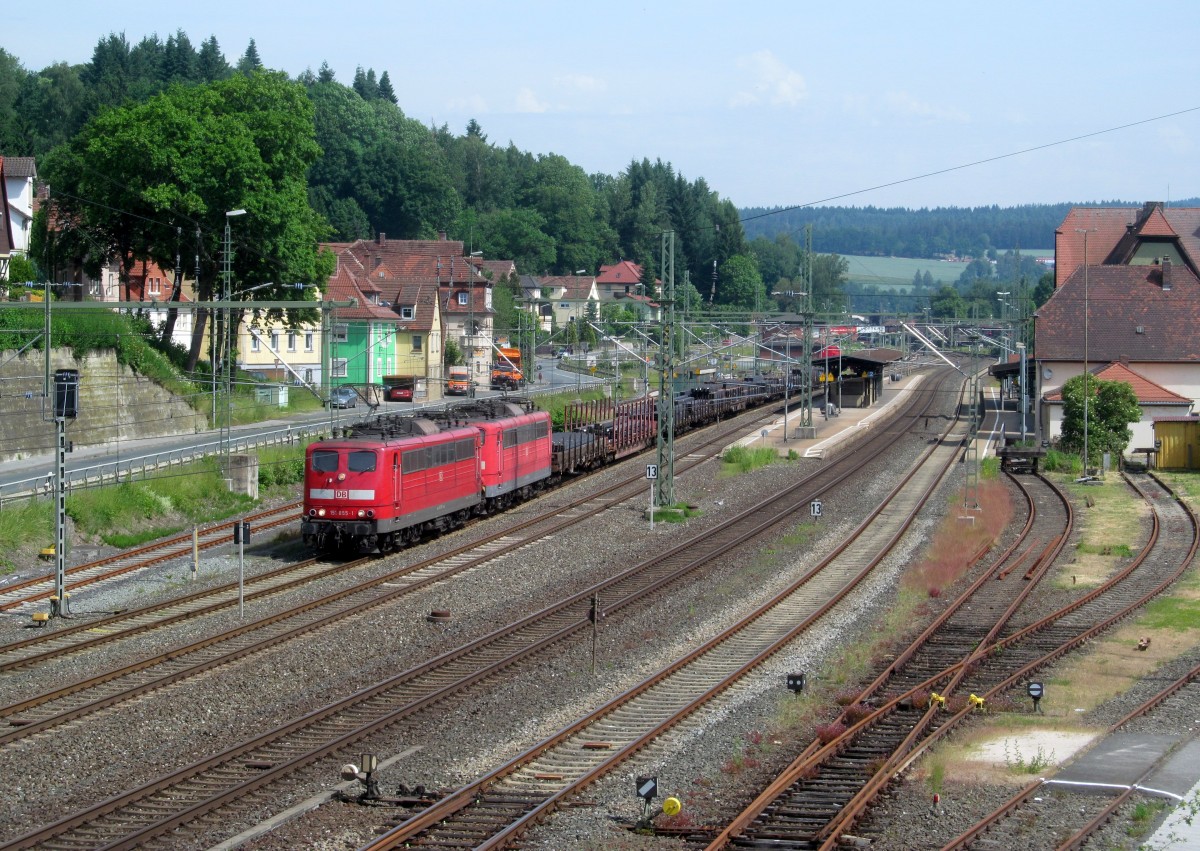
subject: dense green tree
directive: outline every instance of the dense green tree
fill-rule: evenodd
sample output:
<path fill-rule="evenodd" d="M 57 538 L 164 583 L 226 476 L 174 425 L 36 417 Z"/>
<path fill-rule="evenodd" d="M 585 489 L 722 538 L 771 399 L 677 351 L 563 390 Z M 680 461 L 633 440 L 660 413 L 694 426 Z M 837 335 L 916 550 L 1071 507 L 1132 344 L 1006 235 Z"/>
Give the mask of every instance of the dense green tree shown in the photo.
<path fill-rule="evenodd" d="M 390 80 L 388 72 L 384 70 L 379 79 L 378 89 L 379 97 L 393 104 L 397 104 L 398 100 Z"/>
<path fill-rule="evenodd" d="M 19 110 L 19 99 L 29 75 L 15 56 L 0 48 L 0 150 L 10 155 L 30 155 L 31 151 L 28 138 L 23 129 L 24 119 Z"/>
<path fill-rule="evenodd" d="M 1060 443 L 1065 451 L 1078 453 L 1082 456 L 1084 452 L 1085 388 L 1087 393 L 1086 430 L 1087 467 L 1096 467 L 1104 452 L 1110 452 L 1114 458 L 1120 456 L 1133 437 L 1129 425 L 1141 419 L 1141 411 L 1136 394 L 1129 383 L 1117 381 L 1100 381 L 1088 372 L 1068 379 L 1063 386 L 1063 419 Z"/>
<path fill-rule="evenodd" d="M 307 204 L 305 173 L 320 153 L 313 136 L 313 109 L 302 87 L 277 74 L 254 73 L 203 86 L 176 87 L 141 104 L 109 110 L 89 122 L 82 132 L 45 162 L 44 173 L 51 183 L 64 189 L 54 201 L 58 222 L 73 224 L 62 232 L 63 239 L 92 247 L 92 258 L 123 257 L 126 268 L 137 258 L 149 258 L 170 269 L 177 242 L 175 226 L 199 227 L 202 234 L 200 296 L 205 301 L 213 295 L 228 210 L 245 209 L 248 214 L 231 222 L 234 239 L 233 289 L 268 281 L 324 283 L 332 269 L 332 257 L 316 253 L 316 244 L 325 234 L 325 224 Z M 204 323 L 199 321 L 189 365 L 194 368 Z"/>
<path fill-rule="evenodd" d="M 249 74 L 263 70 L 264 67 L 259 55 L 256 45 L 255 40 L 251 38 L 245 52 L 239 60 L 237 64 L 237 71 L 243 74 Z"/>
<path fill-rule="evenodd" d="M 946 319 L 960 318 L 966 314 L 966 303 L 959 293 L 954 287 L 946 285 L 940 288 L 930 300 L 930 310 L 933 317 Z"/>
<path fill-rule="evenodd" d="M 335 81 L 335 73 L 325 60 L 323 61 L 318 72 L 317 81 L 323 83 L 331 83 Z"/>
<path fill-rule="evenodd" d="M 746 310 L 753 310 L 767 303 L 765 289 L 754 258 L 748 255 L 737 255 L 728 259 L 720 267 L 717 294 L 717 303 L 731 306 Z"/>
<path fill-rule="evenodd" d="M 198 68 L 199 58 L 186 33 L 181 29 L 174 34 L 168 37 L 164 50 L 162 66 L 162 73 L 168 83 L 190 83 L 198 81 Z"/>
<path fill-rule="evenodd" d="M 215 36 L 211 36 L 203 42 L 197 56 L 196 71 L 196 76 L 199 82 L 215 82 L 228 77 L 232 71 L 220 48 L 219 44 Z"/>
<path fill-rule="evenodd" d="M 1034 289 L 1032 298 L 1036 306 L 1039 307 L 1047 301 L 1053 295 L 1055 287 L 1054 282 L 1054 272 L 1050 271 L 1042 275 Z"/>

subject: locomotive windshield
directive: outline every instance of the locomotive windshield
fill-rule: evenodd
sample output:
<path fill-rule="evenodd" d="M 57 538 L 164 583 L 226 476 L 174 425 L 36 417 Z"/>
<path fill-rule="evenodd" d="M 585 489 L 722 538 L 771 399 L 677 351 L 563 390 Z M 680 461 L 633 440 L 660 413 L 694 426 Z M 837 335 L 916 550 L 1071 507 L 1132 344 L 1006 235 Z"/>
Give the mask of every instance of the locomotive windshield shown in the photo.
<path fill-rule="evenodd" d="M 329 450 L 313 450 L 311 460 L 312 470 L 316 472 L 336 472 L 338 465 L 338 452 Z"/>
<path fill-rule="evenodd" d="M 352 451 L 348 453 L 348 470 L 351 472 L 373 472 L 376 468 L 376 454 L 372 451 Z"/>

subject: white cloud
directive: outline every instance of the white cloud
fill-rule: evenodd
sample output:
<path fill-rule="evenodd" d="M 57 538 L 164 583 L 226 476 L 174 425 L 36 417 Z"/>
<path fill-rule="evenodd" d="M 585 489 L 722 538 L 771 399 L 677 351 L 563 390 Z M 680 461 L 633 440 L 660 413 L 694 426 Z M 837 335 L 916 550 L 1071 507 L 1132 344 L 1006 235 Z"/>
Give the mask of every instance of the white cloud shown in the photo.
<path fill-rule="evenodd" d="M 971 115 L 960 110 L 936 106 L 926 102 L 918 100 L 907 93 L 902 92 L 889 92 L 885 97 L 885 104 L 888 110 L 894 114 L 919 118 L 925 118 L 958 123 L 968 123 Z"/>
<path fill-rule="evenodd" d="M 807 88 L 803 76 L 785 65 L 769 50 L 762 50 L 750 55 L 741 57 L 737 61 L 738 67 L 749 71 L 749 88 L 736 92 L 730 100 L 730 106 L 739 107 L 767 103 L 778 106 L 794 106 L 807 97 Z"/>
<path fill-rule="evenodd" d="M 1176 125 L 1165 125 L 1159 128 L 1159 136 L 1165 149 L 1173 154 L 1184 155 L 1190 154 L 1195 149 L 1191 136 L 1185 133 Z"/>
<path fill-rule="evenodd" d="M 589 75 L 579 74 L 570 74 L 557 77 L 555 81 L 560 87 L 583 92 L 596 93 L 606 91 L 608 87 L 606 81 L 600 78 Z"/>
<path fill-rule="evenodd" d="M 529 87 L 524 87 L 517 93 L 515 105 L 517 112 L 526 113 L 542 113 L 547 112 L 550 108 L 549 104 L 538 99 L 534 92 Z"/>
<path fill-rule="evenodd" d="M 485 114 L 489 111 L 487 102 L 481 95 L 468 95 L 470 96 L 460 97 L 449 99 L 446 103 L 447 108 L 452 111 L 469 114 Z"/>

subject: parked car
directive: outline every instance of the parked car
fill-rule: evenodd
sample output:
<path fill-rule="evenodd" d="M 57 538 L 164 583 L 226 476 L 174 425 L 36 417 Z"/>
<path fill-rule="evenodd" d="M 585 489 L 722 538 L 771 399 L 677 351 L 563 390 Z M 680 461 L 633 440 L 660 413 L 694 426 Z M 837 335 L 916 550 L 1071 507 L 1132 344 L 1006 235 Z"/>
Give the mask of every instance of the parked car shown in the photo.
<path fill-rule="evenodd" d="M 411 402 L 413 399 L 413 388 L 410 386 L 402 386 L 392 386 L 388 388 L 387 397 L 389 401 L 400 401 Z"/>
<path fill-rule="evenodd" d="M 358 396 L 357 392 L 351 387 L 337 387 L 332 390 L 328 403 L 329 407 L 344 408 L 356 407 Z"/>

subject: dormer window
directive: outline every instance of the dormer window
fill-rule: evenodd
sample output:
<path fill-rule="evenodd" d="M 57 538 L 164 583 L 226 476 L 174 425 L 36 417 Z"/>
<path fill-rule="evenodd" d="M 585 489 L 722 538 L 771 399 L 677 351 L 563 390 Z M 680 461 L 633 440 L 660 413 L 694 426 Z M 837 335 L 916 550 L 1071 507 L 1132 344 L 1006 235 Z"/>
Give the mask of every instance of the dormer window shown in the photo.
<path fill-rule="evenodd" d="M 413 320 L 415 317 L 415 309 L 411 306 L 402 306 L 400 309 L 400 318 L 406 320 Z"/>
<path fill-rule="evenodd" d="M 464 291 L 457 293 L 458 304 L 461 306 L 466 306 L 468 303 L 468 293 Z"/>

